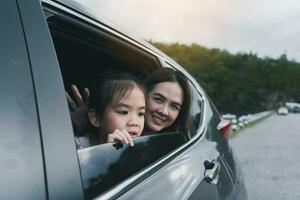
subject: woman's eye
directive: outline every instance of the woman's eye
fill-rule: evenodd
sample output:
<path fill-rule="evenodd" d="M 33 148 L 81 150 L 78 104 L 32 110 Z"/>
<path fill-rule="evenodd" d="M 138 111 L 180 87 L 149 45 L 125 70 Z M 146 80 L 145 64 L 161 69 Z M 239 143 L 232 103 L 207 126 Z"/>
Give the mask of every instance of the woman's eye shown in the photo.
<path fill-rule="evenodd" d="M 178 107 L 180 106 L 172 105 L 171 104 L 171 109 L 177 111 L 179 111 L 180 108 Z"/>
<path fill-rule="evenodd" d="M 164 102 L 163 101 L 161 98 L 155 97 L 153 98 L 155 102 L 160 103 Z"/>

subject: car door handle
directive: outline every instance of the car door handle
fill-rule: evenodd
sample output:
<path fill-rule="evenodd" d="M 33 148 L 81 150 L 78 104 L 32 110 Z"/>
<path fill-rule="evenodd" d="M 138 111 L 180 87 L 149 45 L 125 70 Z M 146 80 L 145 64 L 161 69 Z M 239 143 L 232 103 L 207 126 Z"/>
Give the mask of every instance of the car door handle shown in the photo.
<path fill-rule="evenodd" d="M 211 161 L 206 160 L 205 162 L 204 160 L 204 165 L 205 169 L 204 176 L 205 181 L 210 184 L 216 184 L 218 183 L 218 179 L 220 170 L 220 163 L 216 160 L 215 159 Z"/>

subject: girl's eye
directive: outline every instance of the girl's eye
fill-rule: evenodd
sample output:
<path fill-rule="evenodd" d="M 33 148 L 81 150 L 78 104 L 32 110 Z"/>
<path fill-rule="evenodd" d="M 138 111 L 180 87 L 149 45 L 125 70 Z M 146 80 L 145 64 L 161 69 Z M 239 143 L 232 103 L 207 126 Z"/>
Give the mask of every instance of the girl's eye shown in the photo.
<path fill-rule="evenodd" d="M 144 112 L 140 112 L 139 114 L 138 112 L 138 116 L 142 117 L 146 114 Z"/>
<path fill-rule="evenodd" d="M 118 114 L 123 115 L 127 115 L 128 113 L 128 111 L 116 111 Z"/>

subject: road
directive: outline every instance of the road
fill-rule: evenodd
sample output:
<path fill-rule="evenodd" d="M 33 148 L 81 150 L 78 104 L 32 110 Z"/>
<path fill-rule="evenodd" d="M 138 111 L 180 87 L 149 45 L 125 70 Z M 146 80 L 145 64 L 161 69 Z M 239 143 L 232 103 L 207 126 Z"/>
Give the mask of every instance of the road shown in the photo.
<path fill-rule="evenodd" d="M 300 114 L 290 114 L 286 116 L 279 116 L 274 114 L 264 120 L 253 127 L 244 130 L 238 134 L 238 136 L 230 140 L 231 145 L 238 157 L 242 168 L 248 193 L 248 200 L 296 200 L 300 199 Z"/>

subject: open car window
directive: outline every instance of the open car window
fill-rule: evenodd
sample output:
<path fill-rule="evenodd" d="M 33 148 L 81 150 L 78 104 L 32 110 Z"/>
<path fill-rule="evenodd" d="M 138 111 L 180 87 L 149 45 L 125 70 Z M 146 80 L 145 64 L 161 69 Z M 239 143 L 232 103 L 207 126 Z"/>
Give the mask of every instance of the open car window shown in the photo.
<path fill-rule="evenodd" d="M 98 78 L 98 75 L 110 70 L 121 70 L 131 74 L 142 80 L 149 74 L 155 70 L 162 67 L 161 62 L 155 55 L 137 45 L 134 41 L 120 37 L 115 32 L 102 29 L 100 24 L 97 26 L 77 17 L 66 15 L 61 10 L 52 10 L 52 8 L 45 7 L 47 20 L 58 59 L 65 89 L 69 94 L 71 84 L 75 84 L 82 91 L 83 87 L 92 88 L 95 80 Z M 166 156 L 188 142 L 188 139 L 195 135 L 187 132 L 170 132 L 166 133 L 157 133 L 153 135 L 139 137 L 134 139 L 134 147 L 119 143 L 109 143 L 88 147 L 77 151 L 85 196 L 88 199 L 96 197 L 113 188 L 130 177 L 142 172 L 145 169 L 155 163 L 157 163 Z M 201 111 L 201 106 L 193 116 L 194 116 L 191 128 L 193 134 L 201 122 L 198 115 Z"/>

